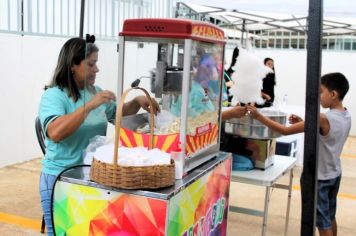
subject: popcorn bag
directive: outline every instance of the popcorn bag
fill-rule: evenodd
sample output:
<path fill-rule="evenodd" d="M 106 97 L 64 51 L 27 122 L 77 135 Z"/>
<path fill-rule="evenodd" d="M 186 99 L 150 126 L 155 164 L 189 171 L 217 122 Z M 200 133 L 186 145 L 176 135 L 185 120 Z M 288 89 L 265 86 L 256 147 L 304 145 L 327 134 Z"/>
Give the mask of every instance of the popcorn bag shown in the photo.
<path fill-rule="evenodd" d="M 139 87 L 126 89 L 123 94 L 120 100 L 117 108 L 115 128 L 115 141 L 114 145 L 106 145 L 97 149 L 94 155 L 90 171 L 90 179 L 100 184 L 118 188 L 131 189 L 156 189 L 170 186 L 174 184 L 175 180 L 175 168 L 174 161 L 170 159 L 170 155 L 156 148 L 153 150 L 154 138 L 153 134 L 154 128 L 154 115 L 153 106 L 151 98 L 146 90 Z M 125 98 L 130 91 L 136 89 L 138 89 L 144 92 L 150 103 L 150 133 L 148 143 L 148 148 L 142 147 L 135 147 L 131 148 L 127 147 L 119 147 L 119 141 L 122 117 L 122 110 Z"/>

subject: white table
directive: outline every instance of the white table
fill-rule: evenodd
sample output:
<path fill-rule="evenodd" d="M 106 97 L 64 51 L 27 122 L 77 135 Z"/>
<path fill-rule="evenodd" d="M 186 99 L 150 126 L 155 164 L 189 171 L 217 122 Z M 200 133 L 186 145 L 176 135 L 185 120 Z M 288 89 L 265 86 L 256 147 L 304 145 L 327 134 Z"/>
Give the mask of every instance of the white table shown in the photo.
<path fill-rule="evenodd" d="M 284 189 L 288 190 L 287 209 L 286 213 L 285 230 L 284 235 L 287 235 L 291 197 L 292 186 L 293 176 L 293 169 L 296 164 L 296 158 L 287 156 L 274 155 L 274 165 L 270 167 L 265 170 L 260 170 L 256 169 L 249 171 L 232 171 L 231 181 L 236 182 L 255 185 L 262 186 L 266 187 L 264 207 L 263 211 L 258 210 L 249 208 L 245 208 L 234 206 L 230 206 L 229 209 L 230 211 L 245 214 L 263 217 L 262 230 L 262 236 L 266 235 L 266 230 L 268 214 L 268 207 L 270 199 L 270 194 L 271 188 L 277 188 Z M 277 182 L 279 178 L 288 172 L 290 172 L 290 177 L 288 185 L 278 184 Z"/>

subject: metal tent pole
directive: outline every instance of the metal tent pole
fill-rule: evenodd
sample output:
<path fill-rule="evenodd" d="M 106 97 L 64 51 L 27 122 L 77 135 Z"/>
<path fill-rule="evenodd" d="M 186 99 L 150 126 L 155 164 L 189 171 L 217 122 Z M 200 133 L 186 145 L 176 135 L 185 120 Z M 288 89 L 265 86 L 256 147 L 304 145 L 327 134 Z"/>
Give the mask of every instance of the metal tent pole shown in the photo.
<path fill-rule="evenodd" d="M 21 0 L 20 11 L 20 20 L 21 18 L 20 23 L 20 24 L 21 30 L 20 28 L 21 32 L 21 35 L 24 36 L 24 2 L 25 1 Z"/>
<path fill-rule="evenodd" d="M 244 35 L 246 31 L 245 24 L 246 26 L 246 21 L 244 18 L 243 20 L 241 34 L 241 40 L 240 38 L 241 46 L 241 47 L 246 48 L 246 45 L 243 43 L 246 43 L 247 39 L 245 41 L 244 36 Z"/>
<path fill-rule="evenodd" d="M 79 37 L 82 38 L 83 38 L 83 34 L 84 22 L 84 18 L 85 4 L 85 0 L 81 0 L 80 16 L 80 20 L 79 33 Z"/>
<path fill-rule="evenodd" d="M 180 4 L 181 6 L 180 2 L 178 2 L 176 3 L 175 18 L 179 18 L 180 16 L 180 12 L 179 14 L 180 8 Z"/>
<path fill-rule="evenodd" d="M 303 170 L 301 178 L 302 211 L 301 220 L 301 236 L 310 236 L 315 235 L 316 210 L 317 196 L 317 180 L 318 158 L 319 147 L 318 143 L 319 135 L 319 129 L 320 99 L 319 99 L 321 67 L 321 49 L 322 31 L 323 9 L 323 0 L 309 0 L 308 32 L 307 51 L 307 71 L 305 121 L 304 159 L 303 164 Z"/>

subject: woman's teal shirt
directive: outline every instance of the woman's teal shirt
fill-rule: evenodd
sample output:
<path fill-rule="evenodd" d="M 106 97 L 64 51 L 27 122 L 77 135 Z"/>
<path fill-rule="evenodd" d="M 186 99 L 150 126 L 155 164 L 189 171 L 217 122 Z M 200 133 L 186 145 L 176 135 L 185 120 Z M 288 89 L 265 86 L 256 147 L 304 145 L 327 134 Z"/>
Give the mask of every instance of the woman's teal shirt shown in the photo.
<path fill-rule="evenodd" d="M 72 134 L 59 142 L 54 142 L 45 134 L 46 153 L 44 158 L 42 161 L 42 172 L 53 175 L 58 175 L 63 170 L 69 167 L 83 163 L 83 152 L 89 143 L 89 140 L 96 135 L 106 135 L 107 125 L 109 119 L 113 119 L 115 115 L 116 105 L 115 103 L 106 103 L 91 111 L 87 116 L 85 120 L 77 130 Z M 63 115 L 70 114 L 93 98 L 94 94 L 87 89 L 80 90 L 80 98 L 75 102 L 68 95 L 66 90 L 62 90 L 58 87 L 54 87 L 46 90 L 41 99 L 39 110 L 39 116 L 43 130 L 47 135 L 47 129 L 50 122 Z M 96 86 L 96 91 L 101 91 L 101 89 Z"/>

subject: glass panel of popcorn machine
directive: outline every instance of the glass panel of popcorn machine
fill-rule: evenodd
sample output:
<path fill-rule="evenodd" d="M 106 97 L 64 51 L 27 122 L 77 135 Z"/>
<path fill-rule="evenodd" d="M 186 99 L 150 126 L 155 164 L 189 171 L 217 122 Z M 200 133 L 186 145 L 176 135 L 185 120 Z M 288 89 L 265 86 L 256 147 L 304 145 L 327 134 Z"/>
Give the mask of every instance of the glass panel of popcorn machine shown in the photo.
<path fill-rule="evenodd" d="M 191 68 L 190 89 L 188 107 L 188 111 L 187 134 L 186 139 L 187 143 L 186 147 L 188 156 L 192 156 L 199 151 L 218 143 L 219 127 L 219 120 L 221 87 L 222 71 L 223 67 L 222 63 L 223 53 L 223 46 L 215 44 L 196 41 L 193 40 L 191 56 Z"/>
<path fill-rule="evenodd" d="M 150 38 L 133 38 L 129 41 L 126 37 L 125 42 L 123 85 L 123 90 L 133 86 L 138 86 L 146 89 L 150 94 L 158 103 L 161 111 L 155 118 L 155 128 L 154 133 L 156 137 L 156 147 L 168 152 L 175 148 L 179 141 L 181 128 L 180 126 L 182 117 L 181 113 L 184 96 L 189 93 L 187 113 L 186 142 L 186 153 L 188 157 L 192 157 L 200 151 L 213 145 L 217 145 L 219 130 L 220 94 L 222 71 L 222 64 L 223 46 L 216 44 L 192 41 L 192 49 L 188 52 L 184 52 L 184 40 L 174 39 Z M 143 112 L 130 118 L 124 123 L 129 129 L 139 133 L 146 133 L 149 131 L 148 122 L 148 113 Z M 189 53 L 191 60 L 190 72 L 188 78 L 183 78 L 189 80 L 189 90 L 185 94 L 182 87 L 183 77 L 184 53 Z M 132 93 L 128 99 L 132 99 L 139 94 Z"/>
<path fill-rule="evenodd" d="M 159 148 L 164 151 L 169 152 L 179 143 L 180 121 L 180 117 L 176 110 L 181 108 L 174 105 L 181 99 L 182 93 L 183 57 L 184 40 L 176 39 L 148 38 L 134 38 L 125 37 L 124 67 L 123 80 L 123 91 L 130 87 L 138 86 L 147 90 L 160 106 L 160 111 L 155 118 L 155 125 L 154 134 L 156 137 L 155 147 Z M 131 116 L 124 119 L 123 126 L 135 132 L 135 137 L 149 132 L 148 119 L 148 113 L 141 109 L 138 115 Z M 127 101 L 142 94 L 139 90 L 129 94 Z M 138 144 L 137 140 L 134 140 L 131 145 Z M 144 137 L 139 139 L 145 141 Z"/>

